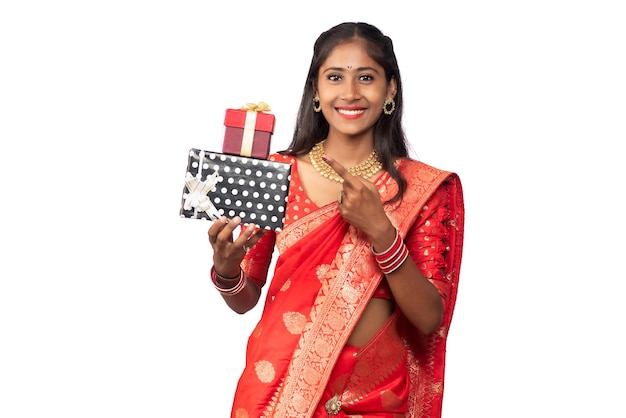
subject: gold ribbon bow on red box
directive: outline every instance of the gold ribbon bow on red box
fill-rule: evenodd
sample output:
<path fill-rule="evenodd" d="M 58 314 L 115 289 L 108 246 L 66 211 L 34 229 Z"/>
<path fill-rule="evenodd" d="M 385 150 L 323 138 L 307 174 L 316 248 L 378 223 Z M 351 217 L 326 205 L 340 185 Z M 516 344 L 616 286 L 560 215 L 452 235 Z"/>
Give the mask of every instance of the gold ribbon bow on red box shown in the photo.
<path fill-rule="evenodd" d="M 257 104 L 253 103 L 248 103 L 245 105 L 239 108 L 239 110 L 251 111 L 258 112 L 267 112 L 271 111 L 271 110 L 270 106 L 266 103 L 261 101 Z"/>

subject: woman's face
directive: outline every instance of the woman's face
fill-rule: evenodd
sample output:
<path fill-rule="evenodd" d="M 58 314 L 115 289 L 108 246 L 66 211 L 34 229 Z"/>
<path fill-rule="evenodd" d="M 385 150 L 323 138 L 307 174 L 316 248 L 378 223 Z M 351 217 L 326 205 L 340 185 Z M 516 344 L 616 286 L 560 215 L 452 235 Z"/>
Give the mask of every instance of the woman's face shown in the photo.
<path fill-rule="evenodd" d="M 384 101 L 395 96 L 396 86 L 394 78 L 387 84 L 384 69 L 368 55 L 364 41 L 360 40 L 354 40 L 337 45 L 320 68 L 316 94 L 320 100 L 323 114 L 330 126 L 329 135 L 338 134 L 349 136 L 355 136 L 372 133 L 374 125 L 381 115 Z"/>

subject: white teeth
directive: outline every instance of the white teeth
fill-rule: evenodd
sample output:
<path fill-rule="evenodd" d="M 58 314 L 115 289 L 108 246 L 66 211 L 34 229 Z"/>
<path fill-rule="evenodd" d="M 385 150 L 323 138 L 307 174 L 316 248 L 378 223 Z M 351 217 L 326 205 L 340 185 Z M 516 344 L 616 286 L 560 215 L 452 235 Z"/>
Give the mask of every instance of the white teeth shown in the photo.
<path fill-rule="evenodd" d="M 350 115 L 354 115 L 359 114 L 364 112 L 364 110 L 352 110 L 342 109 L 338 109 L 338 112 L 343 114 Z"/>

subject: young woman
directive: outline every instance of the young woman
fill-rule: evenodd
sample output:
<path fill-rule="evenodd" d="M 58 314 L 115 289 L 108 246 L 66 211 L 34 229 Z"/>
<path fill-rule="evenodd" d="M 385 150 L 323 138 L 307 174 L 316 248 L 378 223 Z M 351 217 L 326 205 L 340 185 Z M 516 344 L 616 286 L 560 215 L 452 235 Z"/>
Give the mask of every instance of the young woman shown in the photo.
<path fill-rule="evenodd" d="M 229 307 L 242 314 L 257 304 L 267 277 L 273 251 L 276 245 L 280 253 L 267 293 L 262 317 L 249 338 L 245 367 L 234 398 L 232 417 L 243 418 L 272 417 L 441 417 L 446 339 L 456 299 L 463 240 L 464 211 L 461 184 L 457 175 L 409 158 L 402 122 L 402 85 L 392 41 L 373 26 L 363 23 L 342 23 L 321 34 L 317 39 L 301 102 L 292 143 L 287 151 L 272 155 L 271 159 L 292 164 L 292 176 L 283 231 L 260 233 L 254 225 L 244 225 L 236 239 L 233 232 L 241 223 L 240 218 L 216 220 L 207 233 L 213 249 L 212 280 Z"/>

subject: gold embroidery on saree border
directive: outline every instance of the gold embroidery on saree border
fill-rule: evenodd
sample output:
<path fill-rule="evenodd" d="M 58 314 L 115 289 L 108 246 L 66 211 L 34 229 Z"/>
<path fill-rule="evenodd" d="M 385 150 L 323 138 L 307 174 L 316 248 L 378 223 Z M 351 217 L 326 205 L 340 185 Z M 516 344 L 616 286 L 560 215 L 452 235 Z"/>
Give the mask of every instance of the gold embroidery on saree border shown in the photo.
<path fill-rule="evenodd" d="M 370 263 L 361 262 L 364 258 L 372 256 L 369 245 L 357 232 L 355 228 L 350 227 L 333 262 L 326 271 L 326 277 L 322 278 L 322 286 L 311 314 L 311 327 L 304 332 L 290 370 L 290 375 L 294 377 L 292 384 L 282 395 L 277 407 L 278 416 L 291 417 L 310 412 L 311 405 L 292 400 L 319 398 L 320 385 L 316 382 L 325 381 L 332 370 L 329 361 L 337 357 L 343 345 L 336 341 L 346 341 L 349 334 L 348 320 L 356 321 L 355 314 L 362 311 L 367 300 L 356 300 L 358 295 L 373 292 L 378 281 L 375 277 L 381 273 Z"/>

